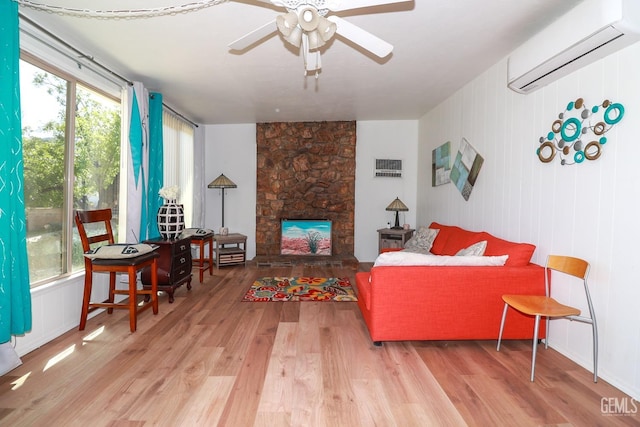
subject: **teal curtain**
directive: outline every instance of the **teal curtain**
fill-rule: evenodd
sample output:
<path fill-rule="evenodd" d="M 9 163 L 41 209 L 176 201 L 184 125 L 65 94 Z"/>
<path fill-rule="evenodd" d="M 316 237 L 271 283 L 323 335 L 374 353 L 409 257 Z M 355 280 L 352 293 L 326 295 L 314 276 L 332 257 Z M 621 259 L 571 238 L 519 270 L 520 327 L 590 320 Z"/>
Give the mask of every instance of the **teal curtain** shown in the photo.
<path fill-rule="evenodd" d="M 147 209 L 148 215 L 148 234 L 149 238 L 160 237 L 156 214 L 163 201 L 159 194 L 159 190 L 163 187 L 163 123 L 162 119 L 163 113 L 163 101 L 162 94 L 158 93 L 151 93 L 149 97 L 149 165 Z"/>
<path fill-rule="evenodd" d="M 26 240 L 26 223 L 23 184 L 22 141 L 20 101 L 18 4 L 10 0 L 0 0 L 0 264 L 0 344 L 9 341 L 12 335 L 21 335 L 31 330 L 32 326 L 31 300 Z"/>

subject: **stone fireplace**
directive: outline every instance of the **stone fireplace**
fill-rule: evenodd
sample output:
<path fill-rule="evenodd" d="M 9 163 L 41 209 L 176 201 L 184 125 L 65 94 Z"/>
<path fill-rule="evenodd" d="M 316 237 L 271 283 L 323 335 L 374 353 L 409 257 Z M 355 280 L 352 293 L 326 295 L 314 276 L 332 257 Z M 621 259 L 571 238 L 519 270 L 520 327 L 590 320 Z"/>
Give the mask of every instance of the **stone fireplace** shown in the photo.
<path fill-rule="evenodd" d="M 333 239 L 332 258 L 337 259 L 348 259 L 354 256 L 355 161 L 356 139 L 356 122 L 338 122 L 262 123 L 257 125 L 256 258 L 277 258 L 280 254 L 280 219 L 330 219 L 333 224 Z"/>

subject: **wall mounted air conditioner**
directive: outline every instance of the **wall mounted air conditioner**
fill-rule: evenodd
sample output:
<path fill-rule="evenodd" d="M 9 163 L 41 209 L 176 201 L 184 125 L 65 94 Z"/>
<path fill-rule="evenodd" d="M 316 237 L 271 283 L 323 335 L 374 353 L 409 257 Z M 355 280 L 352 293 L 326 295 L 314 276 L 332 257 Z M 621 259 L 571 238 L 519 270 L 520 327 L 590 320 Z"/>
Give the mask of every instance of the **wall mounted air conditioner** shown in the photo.
<path fill-rule="evenodd" d="M 383 177 L 402 178 L 402 160 L 396 159 L 375 159 L 375 166 L 374 177 Z"/>
<path fill-rule="evenodd" d="M 517 92 L 525 94 L 536 90 L 586 65 L 640 40 L 640 0 L 586 0 L 552 23 L 513 52 L 508 59 L 508 87 Z"/>

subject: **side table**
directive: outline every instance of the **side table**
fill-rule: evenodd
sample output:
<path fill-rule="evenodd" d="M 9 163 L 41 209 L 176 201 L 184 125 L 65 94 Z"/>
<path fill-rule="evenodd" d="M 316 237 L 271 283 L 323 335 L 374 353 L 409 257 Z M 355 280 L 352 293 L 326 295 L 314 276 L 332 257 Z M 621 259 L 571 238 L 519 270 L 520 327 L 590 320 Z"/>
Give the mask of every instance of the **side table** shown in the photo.
<path fill-rule="evenodd" d="M 193 235 L 189 237 L 191 241 L 191 245 L 197 245 L 199 249 L 199 258 L 193 258 L 193 264 L 199 271 L 199 279 L 202 284 L 204 272 L 209 269 L 209 275 L 213 275 L 213 242 L 214 232 L 202 235 Z M 208 244 L 208 257 L 205 253 L 205 248 Z"/>
<path fill-rule="evenodd" d="M 389 248 L 403 248 L 406 242 L 412 237 L 415 230 L 413 229 L 402 229 L 385 228 L 377 230 L 379 237 L 379 253 L 381 253 L 382 249 Z"/>
<path fill-rule="evenodd" d="M 231 233 L 227 235 L 216 234 L 213 236 L 214 244 L 214 261 L 218 269 L 222 266 L 228 265 L 245 264 L 246 267 L 246 242 L 247 236 L 239 233 Z"/>
<path fill-rule="evenodd" d="M 169 296 L 169 304 L 174 301 L 173 291 L 183 284 L 187 282 L 187 289 L 191 290 L 192 266 L 191 247 L 189 238 L 171 240 L 167 240 L 160 238 L 146 240 L 142 243 L 159 245 L 158 252 L 160 256 L 157 261 L 157 274 L 158 290 L 166 292 Z M 144 289 L 150 289 L 151 285 L 151 274 L 149 268 L 145 268 L 142 272 L 141 277 Z"/>

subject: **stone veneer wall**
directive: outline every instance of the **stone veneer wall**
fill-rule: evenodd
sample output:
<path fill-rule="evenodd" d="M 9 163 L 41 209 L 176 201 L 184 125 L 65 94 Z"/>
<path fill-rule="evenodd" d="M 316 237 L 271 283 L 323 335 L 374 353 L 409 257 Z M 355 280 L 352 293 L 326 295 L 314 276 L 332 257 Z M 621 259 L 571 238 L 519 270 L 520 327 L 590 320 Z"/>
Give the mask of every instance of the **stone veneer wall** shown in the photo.
<path fill-rule="evenodd" d="M 257 128 L 257 195 L 256 218 L 256 256 L 276 256 L 280 254 L 280 222 L 281 218 L 296 219 L 332 219 L 333 240 L 332 254 L 336 256 L 354 256 L 355 164 L 356 136 L 356 122 L 338 122 L 258 123 Z"/>

